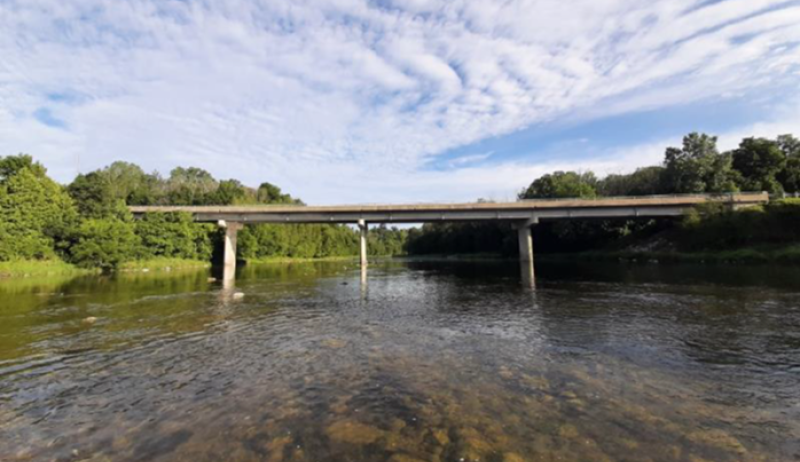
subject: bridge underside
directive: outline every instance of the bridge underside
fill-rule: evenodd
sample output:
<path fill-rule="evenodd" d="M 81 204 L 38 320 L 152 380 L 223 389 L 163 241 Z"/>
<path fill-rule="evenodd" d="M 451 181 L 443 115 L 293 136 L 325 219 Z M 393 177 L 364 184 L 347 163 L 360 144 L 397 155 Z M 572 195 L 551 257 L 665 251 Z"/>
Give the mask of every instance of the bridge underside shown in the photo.
<path fill-rule="evenodd" d="M 507 203 L 432 204 L 416 205 L 336 206 L 313 207 L 297 206 L 137 206 L 129 207 L 135 216 L 158 212 L 178 212 L 191 213 L 196 222 L 215 222 L 226 229 L 225 250 L 225 278 L 233 278 L 235 266 L 236 234 L 243 224 L 271 223 L 346 224 L 358 224 L 360 231 L 360 243 L 361 265 L 367 266 L 367 223 L 385 224 L 474 221 L 510 221 L 517 227 L 521 262 L 533 262 L 533 246 L 530 228 L 541 220 L 630 218 L 645 217 L 677 217 L 685 214 L 699 205 L 711 203 L 722 204 L 733 209 L 758 205 L 768 202 L 769 198 L 766 193 L 738 193 L 721 195 L 698 195 L 587 199 L 543 200 L 520 201 Z"/>

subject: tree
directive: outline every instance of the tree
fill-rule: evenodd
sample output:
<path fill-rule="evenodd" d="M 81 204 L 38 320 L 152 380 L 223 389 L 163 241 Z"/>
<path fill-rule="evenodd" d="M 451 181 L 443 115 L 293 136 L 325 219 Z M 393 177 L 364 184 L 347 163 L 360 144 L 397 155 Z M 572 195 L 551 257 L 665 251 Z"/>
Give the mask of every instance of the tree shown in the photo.
<path fill-rule="evenodd" d="M 264 182 L 259 187 L 256 194 L 257 203 L 270 204 L 302 204 L 300 200 L 293 199 L 290 195 L 282 193 L 280 188 L 268 182 Z"/>
<path fill-rule="evenodd" d="M 124 162 L 115 162 L 105 168 L 88 173 L 78 175 L 68 187 L 69 193 L 77 203 L 80 213 L 86 217 L 98 218 L 106 216 L 116 210 L 118 202 L 122 201 L 125 205 L 147 205 L 156 203 L 162 194 L 161 188 L 162 181 L 157 174 L 148 175 L 137 165 Z"/>
<path fill-rule="evenodd" d="M 0 234 L 3 238 L 0 242 L 0 260 L 21 259 L 43 259 L 55 257 L 57 248 L 77 219 L 77 214 L 73 203 L 62 187 L 46 176 L 46 171 L 41 165 L 30 163 L 30 157 L 19 157 L 0 159 L 3 171 L 3 179 L 0 183 Z"/>
<path fill-rule="evenodd" d="M 800 155 L 798 155 L 787 159 L 785 166 L 779 174 L 777 179 L 779 180 L 785 192 L 794 193 L 800 192 Z"/>
<path fill-rule="evenodd" d="M 763 138 L 751 138 L 744 139 L 733 153 L 733 166 L 741 175 L 740 184 L 742 189 L 750 191 L 766 191 L 772 193 L 781 193 L 783 188 L 777 177 L 786 164 L 786 157 L 778 142 Z"/>
<path fill-rule="evenodd" d="M 193 167 L 185 168 L 179 167 L 172 170 L 166 187 L 167 191 L 167 200 L 170 205 L 205 205 L 209 195 L 217 189 L 218 183 L 209 172 L 199 168 Z"/>
<path fill-rule="evenodd" d="M 664 193 L 662 178 L 665 168 L 658 166 L 640 168 L 631 174 L 621 175 L 609 175 L 597 183 L 598 194 L 602 196 L 630 196 L 653 195 Z"/>
<path fill-rule="evenodd" d="M 664 169 L 662 177 L 663 181 L 663 191 L 669 193 L 716 193 L 736 191 L 735 174 L 732 170 L 732 161 L 730 155 L 719 153 L 716 146 L 717 138 L 705 134 L 691 133 L 683 138 L 682 148 L 668 147 L 665 153 Z"/>
<path fill-rule="evenodd" d="M 121 263 L 134 260 L 142 255 L 141 239 L 135 232 L 132 222 L 115 217 L 84 220 L 77 231 L 76 241 L 71 247 L 70 252 L 72 262 L 80 266 L 90 268 L 100 268 L 107 271 L 118 267 Z"/>
<path fill-rule="evenodd" d="M 200 260 L 210 260 L 212 253 L 211 235 L 215 230 L 213 226 L 209 225 L 198 224 L 193 221 L 191 215 L 187 213 L 149 213 L 135 223 L 135 232 L 140 238 L 145 253 L 149 256 L 177 258 Z"/>
<path fill-rule="evenodd" d="M 776 140 L 778 146 L 787 158 L 796 157 L 800 157 L 800 139 L 795 138 L 793 135 L 789 134 L 779 135 Z"/>
<path fill-rule="evenodd" d="M 519 193 L 519 199 L 550 198 L 566 198 L 573 197 L 590 198 L 596 196 L 595 186 L 597 182 L 595 175 L 591 172 L 582 173 L 557 171 L 551 174 L 547 174 L 537 179 L 526 189 Z"/>
<path fill-rule="evenodd" d="M 784 154 L 786 158 L 786 162 L 784 167 L 777 177 L 783 187 L 784 191 L 792 193 L 800 192 L 800 140 L 791 135 L 787 134 L 778 136 L 776 141 L 781 150 Z"/>
<path fill-rule="evenodd" d="M 207 195 L 205 202 L 210 205 L 232 205 L 250 202 L 246 200 L 248 193 L 247 188 L 242 185 L 238 180 L 231 179 L 220 181 L 216 191 Z"/>
<path fill-rule="evenodd" d="M 34 162 L 32 156 L 25 154 L 21 154 L 14 156 L 0 157 L 0 183 L 4 182 L 22 170 L 27 169 L 34 173 L 35 176 L 42 177 L 46 175 L 46 170 L 42 165 L 37 162 Z"/>

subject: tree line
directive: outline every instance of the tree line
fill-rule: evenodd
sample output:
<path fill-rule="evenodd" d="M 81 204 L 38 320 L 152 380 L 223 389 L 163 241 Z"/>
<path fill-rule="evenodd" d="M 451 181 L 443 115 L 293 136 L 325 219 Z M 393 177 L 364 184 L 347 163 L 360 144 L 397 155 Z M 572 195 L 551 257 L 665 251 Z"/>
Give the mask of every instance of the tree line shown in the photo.
<path fill-rule="evenodd" d="M 640 168 L 629 174 L 612 174 L 599 179 L 592 171 L 559 171 L 543 175 L 517 194 L 519 200 L 577 197 L 581 198 L 701 193 L 723 193 L 745 191 L 765 191 L 776 196 L 800 193 L 800 140 L 789 134 L 772 139 L 751 137 L 743 139 L 737 148 L 722 153 L 717 146 L 717 137 L 699 133 L 690 133 L 684 137 L 681 147 L 667 147 L 661 165 Z M 694 232 L 683 234 L 686 247 L 691 247 L 690 240 L 701 235 L 710 247 L 714 244 L 709 236 L 721 232 L 721 226 L 711 226 L 712 219 L 729 224 L 734 219 L 718 210 L 717 213 L 706 213 L 707 219 L 697 218 L 677 224 L 672 219 L 568 221 L 541 224 L 534 229 L 537 251 L 577 251 L 600 247 L 631 237 L 652 235 L 680 225 Z M 434 223 L 409 233 L 407 247 L 409 254 L 460 253 L 490 253 L 513 254 L 516 250 L 516 237 L 509 224 L 498 223 Z M 775 221 L 751 219 L 748 225 L 728 231 L 729 236 L 717 236 L 716 242 L 746 242 L 747 236 L 737 240 L 730 238 L 742 229 L 756 229 L 755 222 L 763 223 L 760 229 Z M 749 240 L 756 242 L 762 236 L 775 236 L 765 230 L 760 233 L 751 232 Z"/>
<path fill-rule="evenodd" d="M 253 189 L 236 180 L 217 180 L 207 171 L 195 167 L 175 168 L 166 179 L 157 173 L 146 173 L 137 165 L 125 162 L 115 162 L 104 168 L 78 176 L 67 186 L 60 185 L 49 177 L 45 168 L 28 155 L 0 157 L 0 261 L 61 259 L 83 267 L 113 269 L 126 262 L 161 257 L 210 261 L 220 247 L 221 233 L 215 225 L 194 223 L 190 215 L 183 213 L 153 213 L 135 221 L 127 209 L 127 205 L 269 205 L 284 204 L 303 205 L 302 201 L 282 192 L 278 186 L 265 182 Z M 277 257 L 312 258 L 358 255 L 358 233 L 349 227 L 340 225 L 247 225 L 239 234 L 239 257 L 247 259 L 265 259 Z M 369 250 L 374 255 L 390 255 L 403 253 L 406 231 L 379 227 L 370 234 Z"/>
<path fill-rule="evenodd" d="M 194 223 L 188 213 L 150 214 L 135 221 L 127 209 L 127 205 L 208 205 L 283 204 L 304 205 L 268 181 L 253 189 L 236 180 L 219 180 L 203 169 L 176 167 L 167 177 L 145 172 L 136 164 L 121 162 L 78 176 L 66 187 L 49 178 L 45 168 L 28 155 L 0 157 L 0 261 L 60 259 L 80 266 L 113 269 L 126 262 L 161 257 L 201 260 L 211 260 L 220 247 L 221 234 L 215 225 Z M 800 193 L 800 140 L 789 134 L 772 139 L 746 138 L 732 151 L 719 152 L 716 136 L 692 133 L 684 137 L 682 147 L 667 147 L 662 165 L 640 168 L 629 174 L 613 174 L 600 179 L 593 172 L 557 171 L 536 179 L 518 194 L 519 199 L 614 196 L 749 191 L 767 191 L 773 194 Z M 492 253 L 513 254 L 516 250 L 516 236 L 508 223 L 437 223 L 410 230 L 376 227 L 370 232 L 368 249 L 372 255 L 451 253 Z M 239 257 L 250 260 L 280 257 L 311 258 L 358 255 L 358 233 L 350 227 L 339 225 L 262 225 L 248 225 L 239 234 Z M 636 220 L 559 221 L 535 227 L 537 252 L 585 250 L 635 236 L 648 236 L 677 226 L 673 219 Z M 731 223 L 700 232 L 707 220 L 702 218 L 684 226 L 694 226 L 693 236 L 705 236 L 709 242 L 730 242 L 712 236 Z M 743 237 L 740 241 L 776 234 L 751 230 L 776 225 L 774 221 L 753 219 L 749 228 L 755 237 Z"/>

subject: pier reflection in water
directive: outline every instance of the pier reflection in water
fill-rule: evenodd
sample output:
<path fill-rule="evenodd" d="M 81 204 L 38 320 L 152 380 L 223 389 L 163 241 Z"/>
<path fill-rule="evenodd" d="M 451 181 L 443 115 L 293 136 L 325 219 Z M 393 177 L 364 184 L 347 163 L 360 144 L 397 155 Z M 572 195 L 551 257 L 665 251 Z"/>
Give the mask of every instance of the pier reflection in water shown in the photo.
<path fill-rule="evenodd" d="M 0 283 L 0 454 L 3 460 L 270 460 L 274 461 L 625 460 L 796 460 L 800 455 L 800 293 L 797 269 L 630 266 L 537 263 L 536 291 L 530 291 L 533 273 L 513 262 L 371 262 L 368 275 L 354 262 L 254 266 L 243 268 L 233 287 L 208 280 L 208 273 L 144 274 L 56 281 L 7 281 Z M 94 325 L 82 322 L 90 316 L 98 318 Z"/>

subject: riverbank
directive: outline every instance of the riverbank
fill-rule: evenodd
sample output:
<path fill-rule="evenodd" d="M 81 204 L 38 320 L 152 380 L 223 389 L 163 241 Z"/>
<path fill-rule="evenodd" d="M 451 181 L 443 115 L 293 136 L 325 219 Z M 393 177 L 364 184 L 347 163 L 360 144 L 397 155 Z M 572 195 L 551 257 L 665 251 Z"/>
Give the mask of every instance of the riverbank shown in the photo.
<path fill-rule="evenodd" d="M 88 274 L 99 273 L 101 270 L 84 269 L 60 260 L 18 260 L 14 261 L 0 262 L 0 279 L 9 278 L 20 278 L 50 276 L 75 276 Z"/>
<path fill-rule="evenodd" d="M 348 256 L 311 257 L 313 258 L 301 257 L 282 257 L 250 258 L 243 260 L 246 265 L 271 264 L 282 263 L 320 262 L 329 261 L 342 261 L 357 260 L 359 255 L 350 255 Z"/>
<path fill-rule="evenodd" d="M 207 261 L 196 260 L 176 258 L 155 258 L 151 259 L 126 262 L 120 265 L 117 271 L 127 272 L 170 271 L 174 270 L 207 268 L 211 267 L 211 263 Z"/>
<path fill-rule="evenodd" d="M 59 260 L 16 260 L 18 261 L 0 262 L 0 279 L 25 278 L 55 276 L 79 276 L 93 274 L 99 274 L 103 271 L 98 268 L 84 268 Z M 126 262 L 120 265 L 116 272 L 133 272 L 164 271 L 207 268 L 211 267 L 211 263 L 206 261 L 172 258 L 155 258 L 146 260 Z"/>

